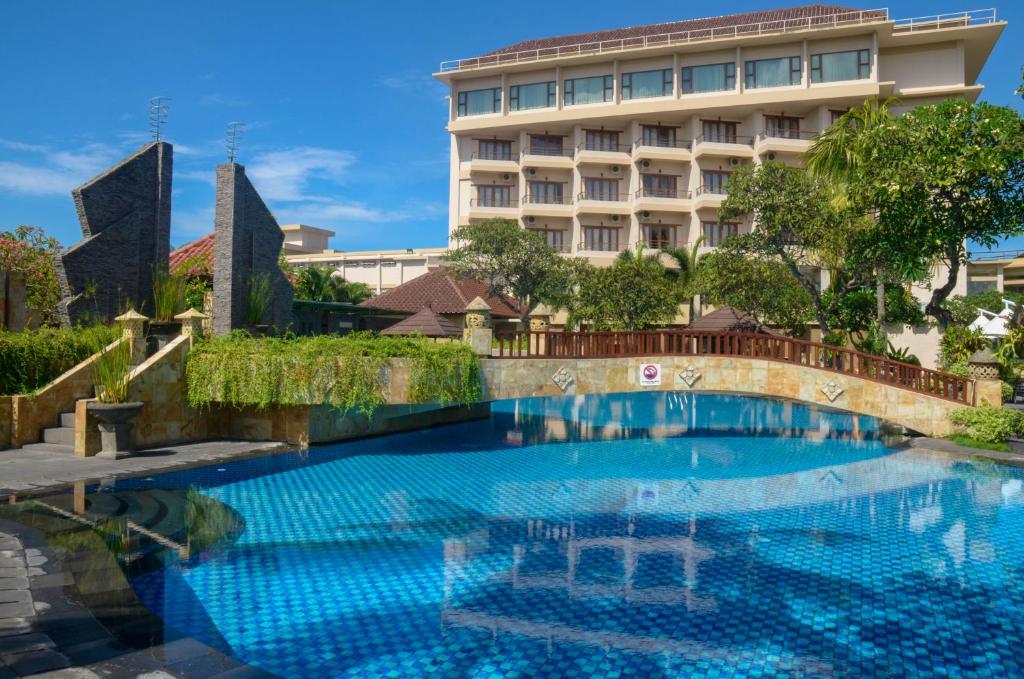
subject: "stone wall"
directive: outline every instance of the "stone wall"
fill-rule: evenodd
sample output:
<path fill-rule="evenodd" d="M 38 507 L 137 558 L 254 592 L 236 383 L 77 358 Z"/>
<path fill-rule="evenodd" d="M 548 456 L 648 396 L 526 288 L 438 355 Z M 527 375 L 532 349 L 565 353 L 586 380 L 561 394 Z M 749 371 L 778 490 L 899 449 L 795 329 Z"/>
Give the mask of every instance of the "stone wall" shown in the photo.
<path fill-rule="evenodd" d="M 27 304 L 26 281 L 24 273 L 19 271 L 6 271 L 0 270 L 0 326 L 10 332 L 19 332 L 25 330 L 29 323 L 29 312 Z"/>
<path fill-rule="evenodd" d="M 964 405 L 855 377 L 796 365 L 746 358 L 705 356 L 587 359 L 485 359 L 481 361 L 487 398 L 496 399 L 535 396 L 549 396 L 658 390 L 736 392 L 783 397 L 878 417 L 930 436 L 942 436 L 952 431 L 947 414 Z M 640 386 L 639 370 L 642 363 L 656 363 L 661 365 L 662 382 L 660 386 Z"/>
<path fill-rule="evenodd" d="M 56 256 L 56 266 L 62 294 L 59 310 L 63 323 L 68 326 L 92 317 L 108 322 L 130 304 L 139 311 L 151 313 L 153 304 L 153 272 L 155 267 L 166 266 L 169 252 L 172 164 L 172 146 L 164 142 L 153 142 L 100 175 L 72 191 L 84 239 Z"/>
<path fill-rule="evenodd" d="M 284 329 L 290 324 L 293 293 L 291 284 L 277 265 L 284 237 L 276 221 L 248 179 L 243 166 L 231 162 L 217 167 L 216 186 L 213 303 L 213 332 L 222 334 L 248 325 L 247 304 L 250 282 L 254 276 L 268 276 L 272 299 L 262 323 Z"/>

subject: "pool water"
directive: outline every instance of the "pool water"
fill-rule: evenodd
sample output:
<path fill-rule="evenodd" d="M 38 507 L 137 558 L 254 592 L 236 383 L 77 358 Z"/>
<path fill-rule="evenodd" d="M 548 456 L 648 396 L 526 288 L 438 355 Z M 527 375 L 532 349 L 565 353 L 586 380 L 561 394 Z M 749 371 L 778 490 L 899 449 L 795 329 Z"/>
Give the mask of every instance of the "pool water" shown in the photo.
<path fill-rule="evenodd" d="M 496 404 L 490 419 L 117 483 L 117 487 L 197 488 L 244 516 L 244 530 L 234 539 L 182 564 L 169 557 L 164 568 L 135 576 L 132 583 L 143 602 L 173 627 L 267 671 L 290 677 L 512 677 L 1021 676 L 1024 638 L 1024 490 L 1021 471 L 999 465 L 970 463 L 888 446 L 875 419 L 784 401 L 737 396 L 660 393 L 515 400 Z"/>

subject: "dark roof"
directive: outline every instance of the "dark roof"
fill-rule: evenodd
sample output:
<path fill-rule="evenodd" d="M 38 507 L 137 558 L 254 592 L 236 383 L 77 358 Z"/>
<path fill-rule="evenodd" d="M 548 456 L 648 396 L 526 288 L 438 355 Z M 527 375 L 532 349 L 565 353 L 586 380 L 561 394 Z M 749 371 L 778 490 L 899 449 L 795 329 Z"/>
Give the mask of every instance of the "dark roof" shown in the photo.
<path fill-rule="evenodd" d="M 731 307 L 723 307 L 715 310 L 694 320 L 689 324 L 688 329 L 697 331 L 736 332 L 768 332 L 765 328 L 757 323 L 755 319 L 748 314 Z"/>
<path fill-rule="evenodd" d="M 178 248 L 170 253 L 168 263 L 169 272 L 182 274 L 212 276 L 214 244 L 214 233 L 212 232 L 200 238 Z M 206 271 L 179 272 L 177 268 L 188 260 L 192 260 L 205 266 Z"/>
<path fill-rule="evenodd" d="M 489 53 L 484 56 L 522 51 L 554 48 L 590 42 L 636 38 L 672 33 L 708 30 L 707 37 L 711 37 L 711 29 L 730 28 L 751 24 L 770 22 L 780 22 L 779 28 L 783 27 L 781 22 L 789 20 L 811 18 L 847 12 L 862 12 L 858 9 L 844 6 L 817 4 L 786 8 L 654 24 L 536 39 L 525 40 Z M 884 12 L 878 12 L 879 18 L 885 18 Z"/>
<path fill-rule="evenodd" d="M 489 296 L 486 283 L 473 279 L 457 277 L 443 268 L 439 268 L 419 276 L 361 303 L 362 306 L 399 311 L 418 312 L 428 305 L 439 314 L 463 314 L 467 305 L 478 296 L 484 299 L 491 308 L 492 317 L 501 318 L 519 318 L 515 303 L 511 299 Z"/>
<path fill-rule="evenodd" d="M 381 331 L 381 335 L 411 335 L 418 334 L 428 337 L 461 337 L 462 331 L 454 322 L 435 312 L 430 307 L 425 307 L 415 314 Z"/>

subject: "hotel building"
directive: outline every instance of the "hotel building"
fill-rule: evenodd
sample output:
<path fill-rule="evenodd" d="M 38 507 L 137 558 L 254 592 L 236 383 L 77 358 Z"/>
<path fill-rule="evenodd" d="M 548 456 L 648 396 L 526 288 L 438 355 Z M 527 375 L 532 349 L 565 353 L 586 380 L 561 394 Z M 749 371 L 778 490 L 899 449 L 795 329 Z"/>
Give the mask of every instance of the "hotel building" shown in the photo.
<path fill-rule="evenodd" d="M 451 145 L 449 235 L 457 226 L 492 217 L 510 218 L 543 235 L 554 248 L 604 264 L 640 242 L 653 249 L 692 245 L 702 235 L 704 248 L 714 248 L 729 236 L 752 228 L 745 222 L 719 224 L 718 209 L 727 195 L 729 175 L 741 166 L 775 160 L 799 165 L 814 136 L 846 111 L 870 98 L 898 97 L 897 111 L 956 97 L 974 101 L 983 89 L 976 79 L 1004 25 L 992 10 L 893 20 L 886 10 L 861 10 L 825 5 L 799 7 L 525 41 L 477 57 L 444 62 L 435 76 L 450 87 L 449 128 Z"/>

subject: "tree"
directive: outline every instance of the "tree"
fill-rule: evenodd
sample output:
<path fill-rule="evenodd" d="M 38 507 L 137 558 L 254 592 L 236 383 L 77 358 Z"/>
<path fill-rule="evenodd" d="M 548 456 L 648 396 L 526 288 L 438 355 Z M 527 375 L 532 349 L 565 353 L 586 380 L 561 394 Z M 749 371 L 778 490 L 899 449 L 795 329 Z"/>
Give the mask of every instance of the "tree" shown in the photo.
<path fill-rule="evenodd" d="M 919 275 L 940 263 L 947 269 L 945 280 L 934 287 L 924 311 L 944 325 L 952 320 L 943 302 L 955 288 L 961 268 L 966 262 L 968 240 L 989 248 L 1004 238 L 1024 233 L 1024 121 L 1016 110 L 984 103 L 950 100 L 940 104 L 920 106 L 898 117 L 880 117 L 870 126 L 848 125 L 844 142 L 847 157 L 855 160 L 847 169 L 849 199 L 878 221 L 871 251 L 891 264 L 890 268 Z M 810 167 L 829 167 L 831 163 L 814 159 L 824 147 L 814 146 Z"/>
<path fill-rule="evenodd" d="M 721 220 L 726 221 L 745 216 L 752 217 L 755 227 L 751 233 L 730 238 L 723 245 L 723 249 L 755 258 L 781 263 L 790 276 L 805 290 L 813 306 L 815 316 L 823 334 L 830 332 L 830 317 L 819 286 L 819 269 L 841 270 L 845 265 L 871 222 L 846 208 L 838 207 L 833 203 L 831 190 L 824 182 L 800 168 L 771 161 L 760 166 L 748 165 L 733 173 L 729 180 L 728 195 L 720 211 Z M 837 278 L 850 286 L 856 285 L 848 275 Z M 759 281 L 753 277 L 747 285 L 758 285 Z"/>
<path fill-rule="evenodd" d="M 626 251 L 609 267 L 582 266 L 575 274 L 575 292 L 568 301 L 570 327 L 585 322 L 595 330 L 639 330 L 670 323 L 676 315 L 683 292 L 667 273 L 658 256 L 645 254 L 641 244 L 636 253 Z"/>
<path fill-rule="evenodd" d="M 14 230 L 0 233 L 0 269 L 25 273 L 26 285 L 26 300 L 29 308 L 39 313 L 43 323 L 50 325 L 59 325 L 57 308 L 61 298 L 61 293 L 56 271 L 55 257 L 63 248 L 55 238 L 46 235 L 43 229 L 37 226 L 21 225 Z"/>
<path fill-rule="evenodd" d="M 337 275 L 330 267 L 312 265 L 303 268 L 298 274 L 295 290 L 295 299 L 309 300 L 321 302 L 344 302 L 357 304 L 371 297 L 372 293 L 369 287 L 362 283 L 349 283 L 342 277 Z"/>
<path fill-rule="evenodd" d="M 446 266 L 457 276 L 477 279 L 487 284 L 491 295 L 506 296 L 516 301 L 520 314 L 520 321 L 525 325 L 528 321 L 530 311 L 537 303 L 545 303 L 555 307 L 564 305 L 570 293 L 570 277 L 581 262 L 563 258 L 539 235 L 523 229 L 516 221 L 505 219 L 491 219 L 460 227 L 451 235 L 460 246 L 446 254 Z"/>
<path fill-rule="evenodd" d="M 700 235 L 689 250 L 685 248 L 675 248 L 663 251 L 665 255 L 675 262 L 678 268 L 677 270 L 669 269 L 669 275 L 675 278 L 683 294 L 683 299 L 688 303 L 688 318 L 691 323 L 695 317 L 694 294 L 691 290 L 691 285 L 697 274 L 700 262 L 698 255 L 700 247 L 704 240 L 704 236 Z"/>
<path fill-rule="evenodd" d="M 690 288 L 712 304 L 730 306 L 748 314 L 759 323 L 783 328 L 791 334 L 797 336 L 802 335 L 806 329 L 806 323 L 813 317 L 813 303 L 806 289 L 794 279 L 786 265 L 776 260 L 751 256 L 726 248 L 705 255 Z"/>

